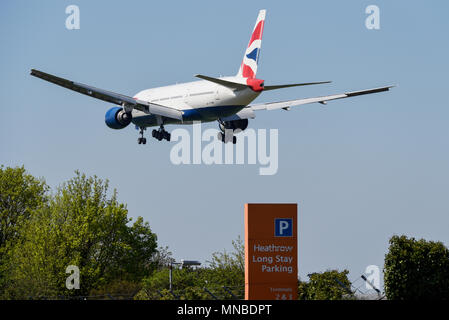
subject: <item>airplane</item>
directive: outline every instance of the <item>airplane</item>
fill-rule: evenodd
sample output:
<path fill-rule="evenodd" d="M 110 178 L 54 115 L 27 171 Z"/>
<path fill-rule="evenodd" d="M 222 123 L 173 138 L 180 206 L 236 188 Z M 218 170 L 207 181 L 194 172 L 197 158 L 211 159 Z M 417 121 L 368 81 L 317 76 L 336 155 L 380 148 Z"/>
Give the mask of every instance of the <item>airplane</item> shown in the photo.
<path fill-rule="evenodd" d="M 249 119 L 255 119 L 255 111 L 264 110 L 289 110 L 293 107 L 313 103 L 327 104 L 328 101 L 388 91 L 395 86 L 389 86 L 318 97 L 255 104 L 251 104 L 262 92 L 284 88 L 323 84 L 332 82 L 328 81 L 272 85 L 265 85 L 265 81 L 256 77 L 266 14 L 266 10 L 260 10 L 238 72 L 235 76 L 221 77 L 214 77 L 198 74 L 194 76 L 202 80 L 144 90 L 137 93 L 133 97 L 101 89 L 55 76 L 35 69 L 31 69 L 31 75 L 80 93 L 108 102 L 119 105 L 108 110 L 105 115 L 105 122 L 108 127 L 114 129 L 122 129 L 133 123 L 139 132 L 138 144 L 147 144 L 144 135 L 145 128 L 159 126 L 158 130 L 154 129 L 152 133 L 153 139 L 170 141 L 171 137 L 163 126 L 169 124 L 192 124 L 196 122 L 207 122 L 218 121 L 219 127 L 218 139 L 225 143 L 232 141 L 235 145 L 237 140 L 235 135 L 248 127 Z"/>

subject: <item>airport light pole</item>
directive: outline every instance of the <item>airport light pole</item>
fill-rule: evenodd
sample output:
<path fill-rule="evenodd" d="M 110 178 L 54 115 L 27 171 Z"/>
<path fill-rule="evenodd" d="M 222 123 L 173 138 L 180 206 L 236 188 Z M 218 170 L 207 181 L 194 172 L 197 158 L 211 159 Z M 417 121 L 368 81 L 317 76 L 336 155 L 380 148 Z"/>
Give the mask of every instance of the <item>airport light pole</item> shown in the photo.
<path fill-rule="evenodd" d="M 198 266 L 202 264 L 198 261 L 194 260 L 186 260 L 182 259 L 181 262 L 171 261 L 169 267 L 169 287 L 170 293 L 172 290 L 172 275 L 173 265 L 181 265 L 182 269 L 185 266 Z"/>

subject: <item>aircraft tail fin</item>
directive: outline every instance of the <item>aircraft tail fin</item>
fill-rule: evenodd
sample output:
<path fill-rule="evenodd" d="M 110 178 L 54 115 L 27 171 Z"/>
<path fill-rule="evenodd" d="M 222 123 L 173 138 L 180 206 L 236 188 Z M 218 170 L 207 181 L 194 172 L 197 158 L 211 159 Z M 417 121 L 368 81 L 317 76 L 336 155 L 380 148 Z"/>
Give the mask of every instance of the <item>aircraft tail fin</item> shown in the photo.
<path fill-rule="evenodd" d="M 258 62 L 260 53 L 263 32 L 266 14 L 266 10 L 260 10 L 253 31 L 238 72 L 236 77 L 251 78 L 255 78 L 257 71 Z"/>

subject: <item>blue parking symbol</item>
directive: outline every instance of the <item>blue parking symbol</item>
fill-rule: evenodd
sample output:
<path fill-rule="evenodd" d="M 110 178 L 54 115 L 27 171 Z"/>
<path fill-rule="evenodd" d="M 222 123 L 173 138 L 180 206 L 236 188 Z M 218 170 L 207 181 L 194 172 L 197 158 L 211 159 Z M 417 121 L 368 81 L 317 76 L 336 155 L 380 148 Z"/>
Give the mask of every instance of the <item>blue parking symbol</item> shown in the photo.
<path fill-rule="evenodd" d="M 278 237 L 291 237 L 293 232 L 293 219 L 289 218 L 276 218 L 275 221 L 275 236 Z"/>

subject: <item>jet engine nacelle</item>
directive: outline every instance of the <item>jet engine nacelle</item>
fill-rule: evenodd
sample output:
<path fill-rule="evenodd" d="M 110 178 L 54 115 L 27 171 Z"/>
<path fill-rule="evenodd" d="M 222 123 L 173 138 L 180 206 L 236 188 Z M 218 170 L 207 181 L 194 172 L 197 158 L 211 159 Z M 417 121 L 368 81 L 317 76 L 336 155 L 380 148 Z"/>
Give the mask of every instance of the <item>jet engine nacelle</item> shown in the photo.
<path fill-rule="evenodd" d="M 224 132 L 226 128 L 227 129 L 232 129 L 233 131 L 240 130 L 237 132 L 244 131 L 248 126 L 248 119 L 238 119 L 240 120 L 226 121 L 224 122 L 219 124 L 221 131 Z"/>
<path fill-rule="evenodd" d="M 132 117 L 131 113 L 127 113 L 120 107 L 113 107 L 106 112 L 105 117 L 105 122 L 108 127 L 114 129 L 122 129 L 129 125 L 131 123 Z"/>

